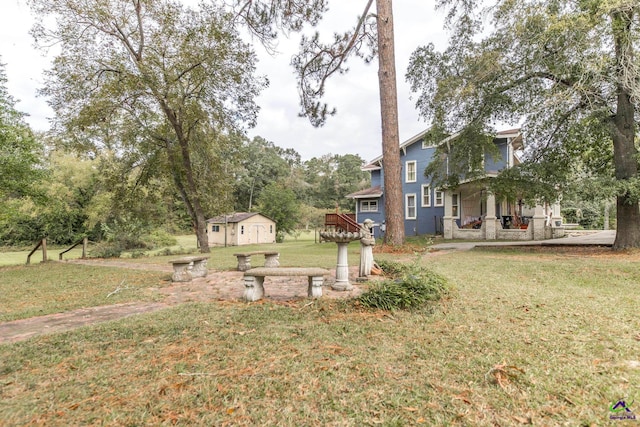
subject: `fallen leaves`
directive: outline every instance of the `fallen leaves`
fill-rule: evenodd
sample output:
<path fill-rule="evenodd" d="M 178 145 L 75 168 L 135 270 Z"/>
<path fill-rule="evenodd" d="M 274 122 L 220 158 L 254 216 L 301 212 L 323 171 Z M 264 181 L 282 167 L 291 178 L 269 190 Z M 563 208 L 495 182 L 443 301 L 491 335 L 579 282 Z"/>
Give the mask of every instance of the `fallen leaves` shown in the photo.
<path fill-rule="evenodd" d="M 489 381 L 493 383 L 498 384 L 502 389 L 506 391 L 506 386 L 516 379 L 521 375 L 525 373 L 523 369 L 513 365 L 502 364 L 498 364 L 493 367 L 485 374 L 485 378 Z"/>

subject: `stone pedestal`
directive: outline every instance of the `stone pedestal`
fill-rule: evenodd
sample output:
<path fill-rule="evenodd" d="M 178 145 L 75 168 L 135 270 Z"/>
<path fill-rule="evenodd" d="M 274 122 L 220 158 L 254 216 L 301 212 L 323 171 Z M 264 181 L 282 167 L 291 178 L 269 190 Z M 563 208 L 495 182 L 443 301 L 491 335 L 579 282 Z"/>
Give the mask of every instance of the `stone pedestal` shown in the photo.
<path fill-rule="evenodd" d="M 308 279 L 309 284 L 308 289 L 308 297 L 313 298 L 318 298 L 322 296 L 322 287 L 324 283 L 324 279 L 323 276 L 310 276 Z"/>
<path fill-rule="evenodd" d="M 208 273 L 208 270 L 207 265 L 208 259 L 204 258 L 206 259 L 194 259 L 193 264 L 191 268 L 191 273 L 192 277 L 206 277 Z"/>
<path fill-rule="evenodd" d="M 275 268 L 279 267 L 279 253 L 274 253 L 276 254 L 265 254 L 265 262 L 264 266 L 270 268 Z"/>
<path fill-rule="evenodd" d="M 325 241 L 332 241 L 336 243 L 338 247 L 337 263 L 336 270 L 336 282 L 331 286 L 333 290 L 344 291 L 348 291 L 353 289 L 353 285 L 350 284 L 349 279 L 348 252 L 347 248 L 349 243 L 356 240 L 359 240 L 365 236 L 360 232 L 324 232 L 324 231 L 319 234 Z"/>
<path fill-rule="evenodd" d="M 190 270 L 190 266 L 191 262 L 186 262 L 182 263 L 174 263 L 174 272 L 172 276 L 172 282 L 188 282 L 192 280 L 192 274 Z"/>
<path fill-rule="evenodd" d="M 264 294 L 264 277 L 256 276 L 244 276 L 244 283 L 245 289 L 243 298 L 247 301 L 257 301 L 263 298 Z"/>
<path fill-rule="evenodd" d="M 332 289 L 341 291 L 345 291 L 352 290 L 353 286 L 349 281 L 348 250 L 348 246 L 349 242 L 336 242 L 338 247 L 337 263 L 336 270 L 336 278 L 335 282 L 332 286 Z"/>
<path fill-rule="evenodd" d="M 237 258 L 238 262 L 237 269 L 239 271 L 246 271 L 252 268 L 251 265 L 251 255 L 242 255 L 234 254 Z"/>

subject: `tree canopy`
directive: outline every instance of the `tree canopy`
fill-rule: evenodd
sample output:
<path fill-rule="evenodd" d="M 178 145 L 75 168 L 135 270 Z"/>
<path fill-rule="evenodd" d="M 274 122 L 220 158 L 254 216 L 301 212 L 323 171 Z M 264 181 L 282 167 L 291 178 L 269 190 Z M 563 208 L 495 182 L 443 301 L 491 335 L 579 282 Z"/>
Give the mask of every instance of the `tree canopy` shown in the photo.
<path fill-rule="evenodd" d="M 443 135 L 459 133 L 458 150 L 471 152 L 488 141 L 479 135 L 492 134 L 497 123 L 523 124 L 527 145 L 525 162 L 503 175 L 512 182 L 519 181 L 527 196 L 550 199 L 570 185 L 597 180 L 616 197 L 618 231 L 614 248 L 640 247 L 640 186 L 636 140 L 639 120 L 640 62 L 636 52 L 640 38 L 640 4 L 634 0 L 583 0 L 571 2 L 553 0 L 497 1 L 491 8 L 479 9 L 483 2 L 472 0 L 467 1 L 439 0 L 439 6 L 449 8 L 448 22 L 453 31 L 450 46 L 441 53 L 431 44 L 414 51 L 407 74 L 413 90 L 418 93 L 417 106 L 424 117 L 432 121 L 435 131 Z M 462 173 L 469 167 L 462 161 L 452 173 Z M 509 191 L 504 181 L 496 180 L 495 185 L 502 191 Z"/>
<path fill-rule="evenodd" d="M 7 89 L 7 80 L 4 64 L 0 63 L 0 200 L 6 200 L 34 194 L 34 185 L 45 173 L 41 160 L 43 148 L 36 138 L 28 125 L 24 121 L 25 114 L 15 108 L 16 101 L 9 93 Z"/>
<path fill-rule="evenodd" d="M 255 56 L 250 46 L 243 42 L 234 23 L 234 16 L 213 4 L 201 4 L 199 9 L 192 9 L 172 0 L 98 0 L 91 2 L 76 0 L 30 0 L 32 7 L 40 17 L 56 16 L 56 26 L 51 29 L 37 24 L 33 31 L 36 41 L 43 45 L 58 44 L 60 51 L 47 75 L 47 83 L 43 91 L 55 112 L 55 129 L 65 133 L 80 151 L 96 153 L 108 149 L 125 163 L 140 170 L 140 182 L 156 173 L 168 172 L 190 215 L 202 251 L 208 251 L 205 216 L 215 214 L 218 203 L 207 204 L 206 194 L 220 194 L 226 191 L 215 184 L 230 184 L 224 177 L 224 162 L 220 155 L 222 146 L 245 127 L 253 124 L 258 110 L 254 99 L 267 82 L 255 76 Z"/>

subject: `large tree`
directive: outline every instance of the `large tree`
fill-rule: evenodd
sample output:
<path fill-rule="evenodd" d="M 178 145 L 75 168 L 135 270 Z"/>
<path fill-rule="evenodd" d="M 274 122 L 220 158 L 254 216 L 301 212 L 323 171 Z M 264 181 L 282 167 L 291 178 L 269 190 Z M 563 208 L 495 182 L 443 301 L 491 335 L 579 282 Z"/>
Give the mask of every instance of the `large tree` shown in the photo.
<path fill-rule="evenodd" d="M 407 75 L 414 91 L 419 93 L 417 105 L 424 117 L 433 121 L 435 128 L 443 134 L 460 133 L 460 145 L 470 151 L 487 140 L 476 136 L 492 131 L 494 123 L 523 121 L 529 149 L 524 163 L 508 173 L 510 178 L 529 184 L 530 196 L 550 198 L 549 189 L 559 190 L 578 176 L 582 184 L 588 179 L 610 182 L 608 187 L 617 200 L 617 235 L 613 249 L 640 247 L 640 186 L 636 137 L 640 115 L 640 61 L 636 53 L 640 38 L 640 4 L 635 0 L 589 0 L 571 1 L 549 0 L 497 1 L 493 8 L 474 13 L 483 2 L 472 0 L 463 1 L 440 0 L 440 6 L 450 6 L 449 21 L 453 29 L 452 42 L 444 52 L 438 52 L 433 45 L 421 47 L 414 53 Z M 482 17 L 490 15 L 491 28 L 484 28 Z M 551 185 L 536 185 L 541 181 Z"/>
<path fill-rule="evenodd" d="M 240 38 L 233 24 L 231 15 L 212 5 L 193 10 L 171 0 L 31 0 L 31 5 L 43 22 L 49 22 L 48 16 L 56 16 L 56 26 L 51 29 L 36 24 L 33 35 L 41 45 L 58 44 L 60 53 L 55 58 L 53 67 L 47 74 L 47 85 L 43 90 L 55 112 L 57 129 L 74 137 L 84 150 L 95 151 L 111 149 L 116 155 L 132 159 L 137 168 L 143 163 L 153 168 L 154 161 L 163 160 L 192 220 L 201 251 L 209 251 L 206 233 L 206 214 L 214 214 L 215 205 L 205 206 L 202 195 L 204 191 L 215 192 L 214 182 L 199 179 L 202 175 L 196 173 L 197 164 L 204 165 L 208 171 L 221 165 L 215 148 L 219 140 L 239 131 L 244 124 L 252 124 L 258 110 L 253 100 L 265 82 L 254 76 L 255 58 L 250 48 Z"/>
<path fill-rule="evenodd" d="M 314 126 L 321 126 L 325 121 L 327 116 L 336 113 L 320 101 L 324 93 L 326 80 L 334 74 L 346 72 L 346 62 L 350 56 L 362 57 L 368 63 L 377 55 L 379 66 L 378 72 L 381 110 L 382 148 L 384 159 L 384 185 L 386 228 L 385 239 L 387 243 L 398 245 L 404 243 L 403 201 L 402 197 L 397 98 L 392 0 L 376 0 L 376 14 L 370 12 L 374 0 L 367 0 L 363 12 L 353 29 L 343 34 L 335 34 L 333 42 L 329 44 L 322 43 L 317 32 L 311 38 L 303 37 L 301 44 L 301 52 L 292 60 L 298 74 L 303 114 L 308 117 Z"/>
<path fill-rule="evenodd" d="M 293 166 L 300 164 L 300 156 L 294 149 L 284 149 L 261 137 L 257 136 L 252 140 L 243 142 L 235 156 L 238 160 L 234 175 L 235 179 L 234 190 L 236 210 L 245 211 L 252 211 L 260 192 L 271 182 L 282 182 L 291 175 Z"/>
<path fill-rule="evenodd" d="M 253 101 L 267 80 L 255 77 L 255 57 L 252 47 L 239 37 L 239 27 L 247 27 L 266 46 L 271 47 L 279 29 L 297 30 L 306 22 L 315 22 L 324 9 L 324 0 L 305 0 L 293 3 L 285 0 L 257 1 L 246 0 L 202 2 L 196 10 L 172 0 L 29 0 L 30 6 L 41 19 L 32 32 L 40 46 L 58 45 L 59 51 L 52 68 L 47 74 L 47 84 L 43 90 L 56 114 L 56 129 L 73 137 L 76 147 L 85 152 L 96 152 L 108 149 L 139 170 L 156 173 L 169 172 L 189 214 L 202 252 L 209 251 L 205 229 L 206 214 L 212 215 L 229 210 L 230 198 L 220 196 L 231 192 L 231 180 L 225 176 L 225 159 L 219 154 L 232 151 L 219 146 L 232 142 L 239 143 L 238 134 L 254 123 L 258 109 Z M 56 17 L 55 26 L 49 29 L 43 24 L 52 22 L 48 17 Z"/>
<path fill-rule="evenodd" d="M 306 191 L 307 203 L 317 208 L 332 209 L 337 206 L 344 210 L 349 210 L 353 208 L 353 203 L 345 196 L 364 188 L 370 184 L 369 174 L 361 169 L 364 164 L 363 159 L 358 155 L 349 154 L 343 155 L 336 155 L 329 154 L 319 157 L 315 157 L 304 162 L 304 168 L 305 180 L 308 185 Z"/>

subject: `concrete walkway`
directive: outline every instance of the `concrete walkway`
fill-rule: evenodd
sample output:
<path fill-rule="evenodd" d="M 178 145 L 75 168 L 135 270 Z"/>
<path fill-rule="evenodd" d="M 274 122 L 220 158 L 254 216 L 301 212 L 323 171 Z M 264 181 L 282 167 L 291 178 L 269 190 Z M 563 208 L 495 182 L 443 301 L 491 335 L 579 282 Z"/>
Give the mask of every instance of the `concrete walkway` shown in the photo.
<path fill-rule="evenodd" d="M 608 246 L 612 246 L 616 235 L 616 230 L 608 230 L 593 233 L 577 235 L 561 238 L 537 241 L 487 241 L 465 242 L 450 242 L 433 245 L 431 249 L 440 250 L 469 250 L 475 247 L 493 247 L 516 246 Z"/>

